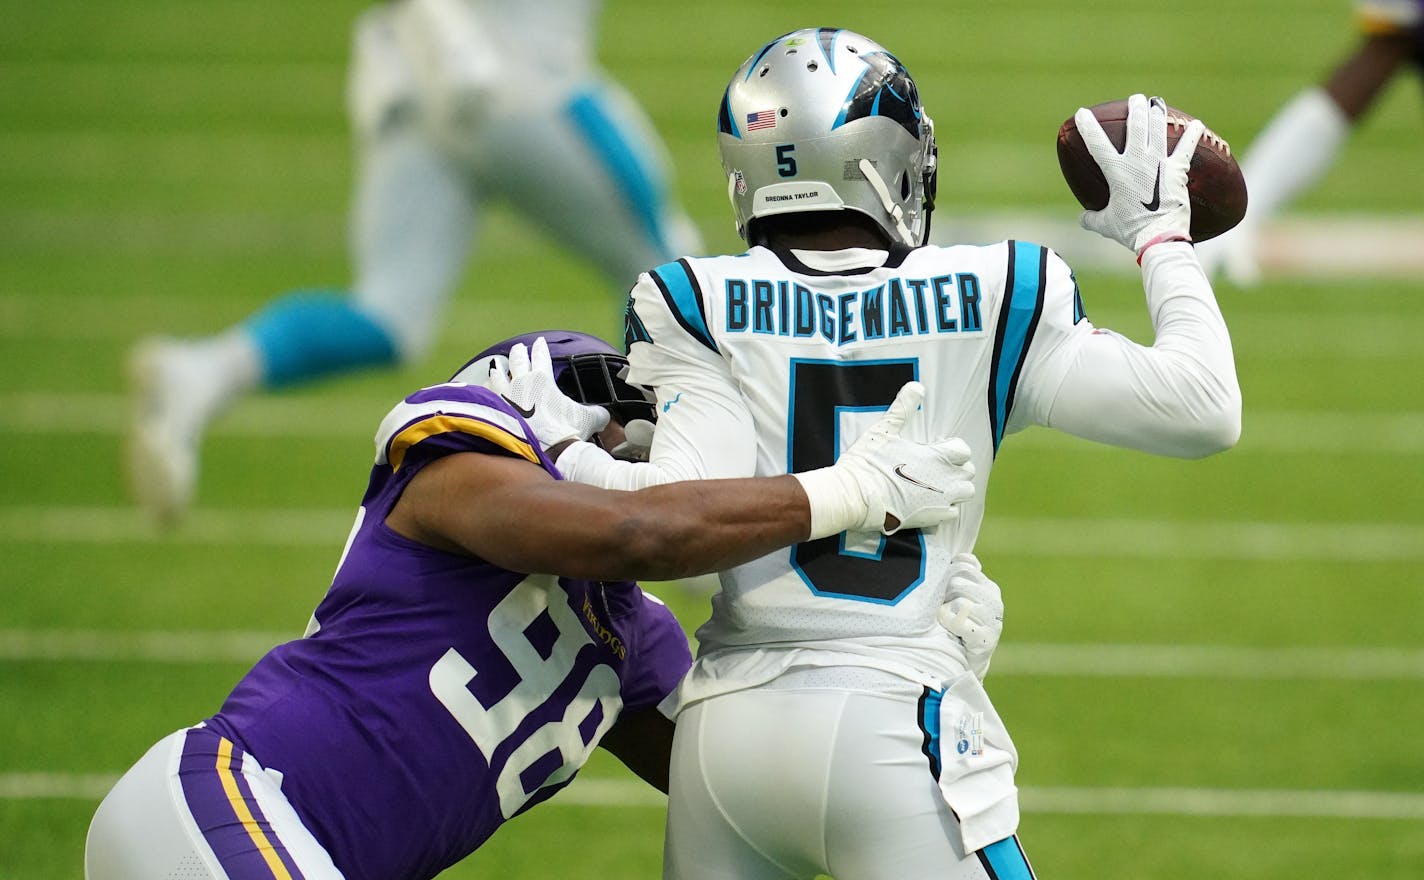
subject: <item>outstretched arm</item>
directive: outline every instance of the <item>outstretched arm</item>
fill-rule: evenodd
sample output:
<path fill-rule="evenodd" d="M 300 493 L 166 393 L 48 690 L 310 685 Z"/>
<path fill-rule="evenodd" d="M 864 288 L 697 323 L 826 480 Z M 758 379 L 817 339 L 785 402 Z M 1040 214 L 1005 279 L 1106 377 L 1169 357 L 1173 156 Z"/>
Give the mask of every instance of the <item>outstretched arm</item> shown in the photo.
<path fill-rule="evenodd" d="M 541 468 L 523 459 L 463 452 L 430 463 L 413 480 L 387 521 L 398 533 L 437 548 L 478 557 L 513 571 L 553 573 L 570 577 L 614 580 L 673 579 L 733 566 L 805 539 L 810 530 L 810 508 L 798 481 L 789 476 L 774 479 L 684 482 L 630 492 L 612 491 L 555 479 Z"/>
<path fill-rule="evenodd" d="M 1011 431 L 1028 424 L 1044 424 L 1083 438 L 1158 454 L 1194 459 L 1234 446 L 1240 432 L 1241 398 L 1229 335 L 1209 282 L 1190 245 L 1190 205 L 1186 181 L 1189 160 L 1204 130 L 1201 121 L 1193 119 L 1170 154 L 1167 150 L 1166 104 L 1139 94 L 1131 96 L 1124 150 L 1119 154 L 1090 110 L 1080 109 L 1075 117 L 1088 147 L 1109 182 L 1110 199 L 1104 210 L 1083 212 L 1082 225 L 1124 245 L 1137 253 L 1156 339 L 1146 347 L 1104 329 L 1085 333 L 1073 317 L 1075 331 L 1043 332 L 1029 352 L 1035 363 L 1009 422 Z M 1077 290 L 1066 266 L 1055 260 L 1047 270 L 1055 290 Z M 1061 307 L 1044 321 L 1062 323 L 1067 315 Z"/>
<path fill-rule="evenodd" d="M 733 567 L 795 543 L 852 529 L 893 531 L 901 527 L 928 528 L 957 517 L 959 503 L 974 495 L 968 447 L 956 439 L 923 444 L 901 438 L 901 429 L 923 400 L 924 387 L 908 382 L 883 418 L 851 446 L 834 465 L 792 476 L 676 482 L 627 493 L 558 480 L 527 459 L 474 452 L 447 455 L 421 468 L 386 521 L 400 535 L 440 549 L 479 557 L 511 570 L 605 580 L 672 579 Z"/>
<path fill-rule="evenodd" d="M 1211 288 L 1189 244 L 1167 243 L 1148 248 L 1142 260 L 1143 282 L 1155 336 L 1152 346 L 1143 345 L 1106 329 L 1063 335 L 1061 345 L 1038 353 L 1040 358 L 1026 374 L 1052 380 L 1025 382 L 1010 423 L 1011 431 L 1028 424 L 1042 424 L 1085 439 L 1155 454 L 1197 459 L 1234 446 L 1241 431 L 1242 401 L 1229 334 Z M 1061 263 L 1051 271 L 1067 272 Z"/>

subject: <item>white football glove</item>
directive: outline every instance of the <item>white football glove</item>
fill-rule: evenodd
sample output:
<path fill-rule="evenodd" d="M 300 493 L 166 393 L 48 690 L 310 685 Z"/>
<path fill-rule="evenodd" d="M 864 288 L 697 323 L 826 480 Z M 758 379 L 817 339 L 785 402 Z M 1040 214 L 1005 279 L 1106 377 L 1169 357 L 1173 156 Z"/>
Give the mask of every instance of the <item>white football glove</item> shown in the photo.
<path fill-rule="evenodd" d="M 1090 109 L 1080 108 L 1075 114 L 1075 122 L 1091 155 L 1104 173 L 1109 189 L 1109 203 L 1100 211 L 1085 211 L 1079 216 L 1082 227 L 1120 243 L 1139 254 L 1155 240 L 1178 237 L 1189 241 L 1191 215 L 1186 182 L 1189 162 L 1206 127 L 1200 119 L 1190 122 L 1172 153 L 1166 153 L 1167 129 L 1166 103 L 1160 98 L 1134 94 L 1129 98 L 1124 150 L 1119 154 Z"/>
<path fill-rule="evenodd" d="M 924 385 L 911 381 L 902 388 L 884 416 L 844 451 L 832 466 L 793 475 L 802 483 L 811 505 L 811 540 L 847 531 L 869 531 L 892 534 L 902 528 L 929 528 L 958 517 L 959 504 L 975 496 L 969 447 L 959 438 L 946 438 L 930 443 L 915 442 L 900 436 L 906 421 L 918 408 L 925 395 Z M 886 517 L 899 521 L 891 524 Z"/>
<path fill-rule="evenodd" d="M 522 342 L 513 346 L 508 357 L 508 375 L 492 367 L 487 387 L 499 394 L 520 413 L 545 449 L 567 440 L 587 440 L 608 425 L 610 414 L 604 407 L 583 404 L 570 399 L 557 387 L 547 343 L 543 337 L 538 337 L 529 349 Z"/>
<path fill-rule="evenodd" d="M 940 624 L 960 641 L 964 648 L 969 667 L 982 682 L 989 668 L 991 656 L 999 641 L 1003 627 L 1004 607 L 999 586 L 985 575 L 977 558 L 970 553 L 955 554 L 950 568 L 947 601 L 941 605 L 937 615 Z"/>

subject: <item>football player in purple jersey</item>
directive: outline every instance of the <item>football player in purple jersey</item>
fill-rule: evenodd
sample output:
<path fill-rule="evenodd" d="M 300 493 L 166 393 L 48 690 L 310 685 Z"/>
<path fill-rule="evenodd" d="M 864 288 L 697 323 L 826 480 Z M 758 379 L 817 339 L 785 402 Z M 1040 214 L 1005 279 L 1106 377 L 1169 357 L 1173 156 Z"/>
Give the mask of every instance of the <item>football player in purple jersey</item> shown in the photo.
<path fill-rule="evenodd" d="M 676 483 L 627 493 L 564 482 L 543 445 L 590 439 L 611 449 L 625 446 L 623 425 L 655 418 L 647 397 L 618 378 L 627 361 L 602 341 L 580 333 L 551 331 L 508 340 L 475 357 L 448 382 L 414 392 L 388 414 L 376 435 L 376 461 L 335 575 L 303 638 L 273 648 L 240 680 L 214 716 L 160 739 L 118 782 L 96 811 L 85 848 L 88 880 L 155 878 L 430 878 L 474 851 L 509 818 L 547 799 L 569 783 L 596 745 L 605 747 L 650 784 L 666 791 L 672 722 L 658 710 L 691 663 L 686 635 L 666 606 L 631 582 L 634 577 L 670 579 L 732 566 L 797 542 L 854 529 L 927 528 L 952 519 L 973 488 L 968 448 L 960 441 L 914 442 L 899 436 L 924 395 L 923 386 L 909 382 L 884 418 L 832 466 L 792 476 Z"/>

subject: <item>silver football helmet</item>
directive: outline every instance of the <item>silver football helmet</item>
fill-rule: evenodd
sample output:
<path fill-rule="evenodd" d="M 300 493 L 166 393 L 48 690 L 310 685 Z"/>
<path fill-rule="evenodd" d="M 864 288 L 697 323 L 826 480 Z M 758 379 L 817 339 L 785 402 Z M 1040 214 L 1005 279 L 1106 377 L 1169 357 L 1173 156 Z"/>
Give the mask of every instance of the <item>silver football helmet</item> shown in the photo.
<path fill-rule="evenodd" d="M 749 227 L 756 219 L 790 212 L 854 210 L 871 217 L 892 241 L 915 247 L 927 240 L 936 184 L 936 151 L 933 122 L 923 110 L 915 84 L 901 62 L 880 45 L 857 33 L 834 28 L 808 28 L 789 33 L 767 44 L 740 66 L 727 88 L 718 115 L 718 145 L 739 234 L 749 242 Z"/>

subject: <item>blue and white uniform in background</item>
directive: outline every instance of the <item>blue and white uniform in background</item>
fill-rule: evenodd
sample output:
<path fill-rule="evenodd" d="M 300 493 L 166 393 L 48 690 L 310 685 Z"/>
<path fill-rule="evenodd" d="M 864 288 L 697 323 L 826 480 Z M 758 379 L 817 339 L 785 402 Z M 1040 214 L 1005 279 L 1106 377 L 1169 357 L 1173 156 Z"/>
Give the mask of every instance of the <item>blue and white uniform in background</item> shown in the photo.
<path fill-rule="evenodd" d="M 1141 263 L 1156 343 L 1144 347 L 1088 321 L 1072 271 L 1051 249 L 1009 240 L 992 245 L 779 253 L 757 246 L 742 255 L 678 260 L 645 273 L 633 290 L 626 320 L 631 382 L 655 388 L 660 416 L 648 464 L 620 464 L 586 444 L 558 461 L 568 478 L 617 488 L 672 479 L 785 474 L 830 464 L 912 378 L 928 388 L 921 415 L 906 427 L 910 437 L 963 437 L 973 451 L 978 493 L 955 521 L 930 532 L 842 535 L 798 545 L 723 572 L 710 619 L 698 631 L 699 655 L 671 706 L 678 720 L 672 767 L 666 877 L 793 878 L 828 872 L 840 877 L 1029 877 L 1017 845 L 1016 750 L 981 685 L 967 669 L 961 644 L 936 623 L 953 554 L 974 550 L 994 462 L 1010 435 L 1032 425 L 1050 426 L 1087 439 L 1164 455 L 1196 457 L 1230 446 L 1236 439 L 1239 394 L 1227 328 L 1189 244 L 1161 244 L 1147 251 Z M 838 821 L 835 804 L 861 803 L 854 821 Z"/>
<path fill-rule="evenodd" d="M 441 456 L 468 452 L 524 458 L 558 476 L 526 425 L 502 399 L 482 387 L 450 384 L 423 389 L 392 410 L 377 435 L 377 459 L 340 566 L 304 637 L 273 649 L 242 678 L 215 716 L 160 741 L 116 786 L 100 806 L 89 834 L 86 858 L 89 880 L 181 877 L 375 879 L 433 877 L 477 848 L 508 819 L 566 786 L 621 712 L 654 708 L 671 692 L 691 661 L 685 634 L 667 607 L 632 583 L 586 581 L 510 571 L 476 558 L 443 552 L 406 539 L 385 526 L 385 519 L 414 475 Z"/>
<path fill-rule="evenodd" d="M 485 203 L 501 200 L 608 276 L 610 289 L 622 293 L 645 267 L 699 248 L 696 230 L 669 195 L 669 165 L 661 140 L 632 96 L 597 67 L 594 45 L 599 3 L 579 0 L 528 3 L 511 0 L 399 0 L 370 7 L 356 23 L 348 91 L 349 112 L 358 141 L 359 171 L 354 195 L 351 233 L 355 270 L 350 291 L 297 292 L 270 305 L 247 323 L 262 355 L 264 385 L 280 385 L 334 370 L 420 357 L 432 344 L 446 302 L 465 267 Z"/>
<path fill-rule="evenodd" d="M 138 503 L 166 526 L 180 520 L 196 497 L 201 443 L 208 426 L 244 393 L 423 357 L 437 338 L 446 304 L 468 262 L 486 204 L 501 200 L 607 277 L 611 326 L 620 299 L 643 268 L 701 248 L 695 227 L 669 194 L 669 164 L 659 137 L 631 95 L 597 68 L 593 44 L 597 4 L 583 0 L 396 0 L 369 8 L 356 23 L 348 93 L 359 163 L 349 223 L 354 274 L 347 288 L 290 291 L 227 330 L 197 339 L 146 337 L 131 350 L 127 366 L 134 404 L 126 455 L 129 488 Z M 529 293 L 537 298 L 539 282 L 531 277 Z"/>

